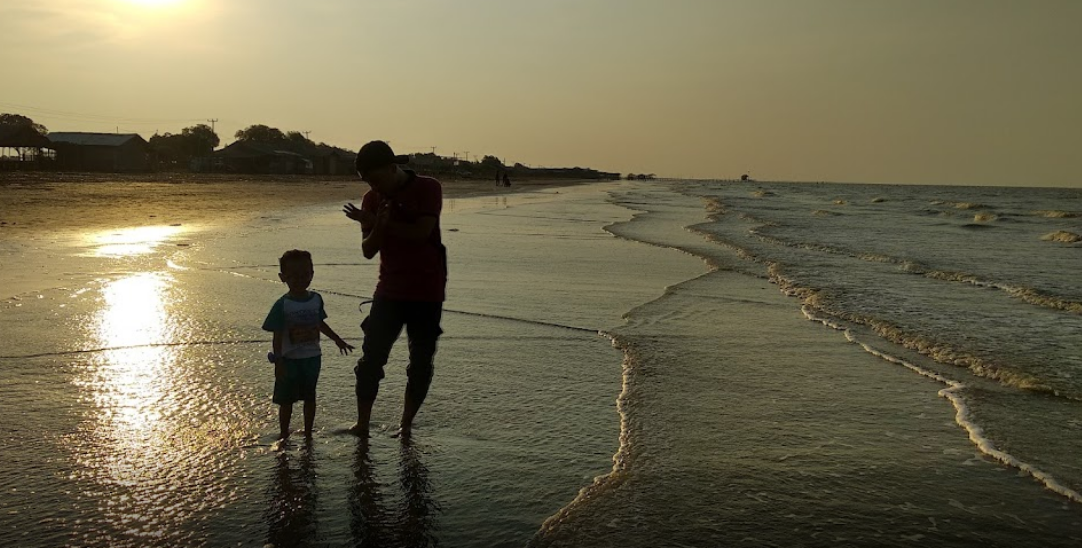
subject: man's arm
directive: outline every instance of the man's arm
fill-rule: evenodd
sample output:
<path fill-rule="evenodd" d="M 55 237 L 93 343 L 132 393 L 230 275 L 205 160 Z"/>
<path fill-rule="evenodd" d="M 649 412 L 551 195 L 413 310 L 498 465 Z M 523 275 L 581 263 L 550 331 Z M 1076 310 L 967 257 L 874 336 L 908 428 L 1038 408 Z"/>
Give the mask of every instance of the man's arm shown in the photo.
<path fill-rule="evenodd" d="M 382 242 L 383 232 L 377 208 L 371 194 L 365 194 L 360 209 L 351 203 L 345 204 L 343 211 L 347 217 L 359 223 L 362 230 L 362 251 L 365 258 L 372 259 L 379 252 Z"/>
<path fill-rule="evenodd" d="M 437 222 L 437 218 L 433 216 L 422 216 L 412 223 L 405 223 L 393 221 L 387 223 L 387 227 L 388 231 L 398 237 L 410 241 L 418 242 L 427 240 L 435 228 Z"/>
<path fill-rule="evenodd" d="M 384 227 L 381 223 L 376 223 L 370 230 L 366 230 L 362 227 L 363 240 L 362 241 L 362 253 L 366 259 L 372 259 L 380 250 L 383 238 Z"/>

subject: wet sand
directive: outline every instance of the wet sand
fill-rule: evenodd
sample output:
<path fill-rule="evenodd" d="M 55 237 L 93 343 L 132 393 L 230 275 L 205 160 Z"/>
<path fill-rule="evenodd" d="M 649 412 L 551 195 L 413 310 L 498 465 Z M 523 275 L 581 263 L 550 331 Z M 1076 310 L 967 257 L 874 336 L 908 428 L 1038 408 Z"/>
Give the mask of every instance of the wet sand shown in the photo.
<path fill-rule="evenodd" d="M 92 242 L 110 241 L 120 245 L 138 245 L 150 233 L 163 244 L 185 247 L 198 243 L 192 234 L 217 226 L 238 226 L 258 220 L 269 212 L 323 204 L 329 207 L 350 202 L 358 203 L 368 187 L 365 183 L 350 177 L 271 176 L 196 174 L 140 174 L 0 173 L 0 298 L 12 298 L 29 293 L 81 283 L 101 274 L 100 268 L 117 268 L 109 262 L 71 249 Z M 442 180 L 445 199 L 490 195 L 497 196 L 577 185 L 594 181 L 570 180 L 515 181 L 511 187 L 499 187 L 487 180 Z"/>
<path fill-rule="evenodd" d="M 138 174 L 0 173 L 0 238 L 19 237 L 42 231 L 76 231 L 166 224 L 215 223 L 245 220 L 266 211 L 322 203 L 359 201 L 368 186 L 356 178 L 340 177 L 231 175 L 199 174 Z M 593 181 L 560 180 L 516 181 L 510 188 L 498 187 L 488 180 L 442 180 L 445 197 L 463 197 L 476 195 L 517 193 L 546 188 L 575 185 Z"/>

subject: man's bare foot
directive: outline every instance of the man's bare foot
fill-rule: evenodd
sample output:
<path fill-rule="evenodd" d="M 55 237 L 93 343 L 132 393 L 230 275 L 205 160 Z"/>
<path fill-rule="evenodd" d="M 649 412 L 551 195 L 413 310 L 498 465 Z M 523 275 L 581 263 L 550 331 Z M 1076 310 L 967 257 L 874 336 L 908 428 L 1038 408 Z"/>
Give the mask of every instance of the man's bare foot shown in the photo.
<path fill-rule="evenodd" d="M 273 452 L 282 452 L 286 450 L 289 446 L 289 436 L 280 438 L 270 445 L 270 450 Z"/>
<path fill-rule="evenodd" d="M 396 432 L 391 435 L 392 438 L 400 438 L 406 440 L 410 438 L 412 433 L 412 427 L 404 426 L 399 428 Z"/>
<path fill-rule="evenodd" d="M 287 440 L 290 436 L 292 434 L 288 431 L 281 431 L 279 435 L 279 436 L 278 440 L 283 441 Z"/>
<path fill-rule="evenodd" d="M 348 429 L 348 432 L 354 435 L 365 438 L 369 438 L 369 429 L 360 425 L 361 424 L 356 424 Z"/>

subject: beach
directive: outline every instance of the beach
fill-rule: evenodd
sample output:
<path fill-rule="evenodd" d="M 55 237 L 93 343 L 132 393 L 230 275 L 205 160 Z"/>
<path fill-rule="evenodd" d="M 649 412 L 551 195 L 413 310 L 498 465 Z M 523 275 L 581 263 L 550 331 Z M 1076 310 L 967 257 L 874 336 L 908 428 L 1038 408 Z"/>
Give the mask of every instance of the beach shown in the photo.
<path fill-rule="evenodd" d="M 123 227 L 129 225 L 167 223 L 196 223 L 214 220 L 239 220 L 271 210 L 337 201 L 359 200 L 368 186 L 354 177 L 278 176 L 169 173 L 120 175 L 116 174 L 28 173 L 0 173 L 0 227 L 5 237 L 18 236 L 37 230 L 55 231 Z M 478 195 L 511 194 L 544 188 L 576 185 L 588 182 L 576 180 L 518 180 L 510 187 L 495 186 L 492 180 L 442 180 L 445 197 L 453 198 Z"/>
<path fill-rule="evenodd" d="M 778 183 L 630 182 L 512 187 L 514 193 L 447 184 L 441 226 L 449 254 L 448 298 L 432 390 L 408 444 L 391 437 L 405 381 L 405 344 L 396 345 L 374 413 L 375 435 L 366 443 L 345 432 L 354 417 L 352 357 L 336 356 L 325 343 L 315 439 L 273 448 L 277 425 L 270 399 L 269 336 L 258 328 L 282 287 L 275 258 L 288 248 L 309 249 L 316 263 L 313 289 L 324 296 L 331 326 L 356 347 L 377 264 L 359 257 L 359 231 L 340 213 L 340 204 L 360 199 L 360 182 L 208 181 L 195 190 L 168 181 L 76 183 L 51 190 L 0 187 L 5 216 L 31 228 L 0 230 L 3 283 L 0 412 L 20 417 L 4 435 L 0 543 L 24 546 L 728 546 L 1072 546 L 1082 542 L 1082 470 L 1077 466 L 1082 322 L 1071 305 L 1082 300 L 1071 274 L 1082 267 L 1078 244 L 1041 239 L 1048 232 L 1079 232 L 1078 191 Z M 54 214 L 65 200 L 95 204 L 85 223 Z M 296 189 L 312 186 L 305 201 L 290 199 Z"/>
<path fill-rule="evenodd" d="M 368 186 L 355 178 L 337 177 L 181 174 L 98 174 L 2 173 L 0 177 L 0 237 L 7 246 L 0 246 L 0 259 L 34 266 L 8 272 L 3 293 L 8 296 L 51 287 L 83 270 L 92 273 L 99 265 L 59 272 L 54 267 L 58 261 L 70 264 L 73 260 L 48 252 L 54 248 L 78 246 L 87 238 L 109 238 L 113 230 L 152 226 L 162 232 L 182 233 L 217 225 L 239 224 L 270 212 L 317 204 L 358 202 Z M 510 187 L 497 187 L 491 181 L 469 180 L 443 181 L 445 197 L 453 199 L 470 196 L 507 195 L 541 189 L 582 184 L 589 181 L 563 180 L 518 181 Z M 191 242 L 179 241 L 175 245 L 187 246 Z"/>

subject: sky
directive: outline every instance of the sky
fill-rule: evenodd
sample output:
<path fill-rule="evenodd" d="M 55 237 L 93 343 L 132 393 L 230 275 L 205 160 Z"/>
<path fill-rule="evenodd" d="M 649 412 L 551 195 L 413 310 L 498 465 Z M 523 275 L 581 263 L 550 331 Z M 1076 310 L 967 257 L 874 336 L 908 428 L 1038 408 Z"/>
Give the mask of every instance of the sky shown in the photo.
<path fill-rule="evenodd" d="M 581 167 L 673 177 L 734 178 L 746 172 L 761 180 L 783 180 L 1032 186 L 1082 186 L 1082 0 L 455 0 L 3 0 L 0 4 L 0 111 L 27 114 L 53 131 L 170 132 L 211 119 L 226 145 L 238 129 L 259 123 L 308 133 L 313 140 L 355 149 L 370 139 L 386 139 L 400 152 L 491 154 L 530 165 Z"/>

